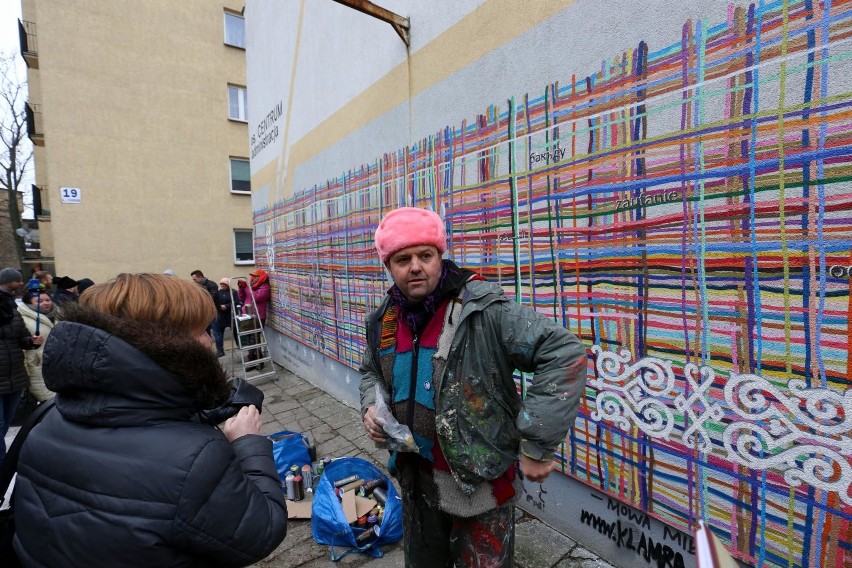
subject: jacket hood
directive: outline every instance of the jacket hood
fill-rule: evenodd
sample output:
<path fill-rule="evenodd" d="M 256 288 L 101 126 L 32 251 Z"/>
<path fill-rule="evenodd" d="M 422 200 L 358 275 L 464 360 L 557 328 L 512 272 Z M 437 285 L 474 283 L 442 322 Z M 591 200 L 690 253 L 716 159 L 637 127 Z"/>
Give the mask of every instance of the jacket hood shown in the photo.
<path fill-rule="evenodd" d="M 214 354 L 185 331 L 164 325 L 115 317 L 77 304 L 66 304 L 59 312 L 59 321 L 51 332 L 44 348 L 43 374 L 46 386 L 57 394 L 57 407 L 66 418 L 74 421 L 102 425 L 148 424 L 165 419 L 189 419 L 199 410 L 214 407 L 224 402 L 230 389 L 227 376 Z"/>
<path fill-rule="evenodd" d="M 30 320 L 34 323 L 38 317 L 41 326 L 47 326 L 51 329 L 54 325 L 44 312 L 37 312 L 27 304 L 23 304 L 18 307 L 18 311 L 25 320 Z M 55 314 L 57 310 L 53 309 L 50 314 Z"/>

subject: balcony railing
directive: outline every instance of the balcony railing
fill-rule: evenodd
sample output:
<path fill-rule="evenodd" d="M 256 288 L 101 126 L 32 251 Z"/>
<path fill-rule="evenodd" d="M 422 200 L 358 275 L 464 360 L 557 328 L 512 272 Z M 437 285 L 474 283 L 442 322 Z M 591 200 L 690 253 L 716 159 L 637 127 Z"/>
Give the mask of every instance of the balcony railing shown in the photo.
<path fill-rule="evenodd" d="M 42 114 L 40 109 L 40 105 L 31 105 L 27 103 L 25 103 L 25 110 L 28 136 L 34 145 L 39 146 L 44 146 L 44 133 L 42 127 Z"/>
<path fill-rule="evenodd" d="M 25 21 L 19 19 L 18 22 L 19 33 L 20 51 L 28 67 L 38 69 L 38 52 L 36 26 L 35 22 Z"/>

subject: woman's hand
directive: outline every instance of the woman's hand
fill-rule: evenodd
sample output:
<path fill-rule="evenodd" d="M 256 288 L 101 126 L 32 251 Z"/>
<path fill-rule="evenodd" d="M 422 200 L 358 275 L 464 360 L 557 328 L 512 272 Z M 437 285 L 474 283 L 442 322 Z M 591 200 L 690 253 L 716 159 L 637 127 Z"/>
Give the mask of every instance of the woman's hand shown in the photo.
<path fill-rule="evenodd" d="M 260 435 L 262 423 L 261 424 L 260 413 L 254 405 L 243 406 L 236 415 L 226 421 L 223 428 L 223 432 L 226 438 L 229 442 L 233 442 L 237 439 L 248 434 Z"/>

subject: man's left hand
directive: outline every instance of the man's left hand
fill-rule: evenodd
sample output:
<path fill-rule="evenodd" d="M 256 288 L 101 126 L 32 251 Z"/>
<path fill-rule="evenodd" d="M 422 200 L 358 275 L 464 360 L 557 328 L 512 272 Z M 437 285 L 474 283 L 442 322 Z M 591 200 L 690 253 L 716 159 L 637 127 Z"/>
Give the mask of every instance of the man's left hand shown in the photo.
<path fill-rule="evenodd" d="M 521 453 L 520 460 L 521 470 L 527 480 L 534 482 L 543 482 L 549 476 L 550 472 L 554 469 L 555 465 L 552 460 L 541 461 L 533 459 Z"/>

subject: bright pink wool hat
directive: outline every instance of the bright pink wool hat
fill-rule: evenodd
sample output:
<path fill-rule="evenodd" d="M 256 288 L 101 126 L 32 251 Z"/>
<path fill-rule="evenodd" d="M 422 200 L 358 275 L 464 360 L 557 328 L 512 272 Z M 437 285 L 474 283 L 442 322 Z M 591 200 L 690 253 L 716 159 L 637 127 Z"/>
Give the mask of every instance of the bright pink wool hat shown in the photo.
<path fill-rule="evenodd" d="M 375 246 L 382 261 L 385 265 L 393 253 L 408 247 L 418 245 L 434 245 L 442 255 L 446 249 L 446 231 L 442 220 L 439 215 L 432 211 L 414 207 L 401 207 L 386 214 L 375 231 Z"/>

